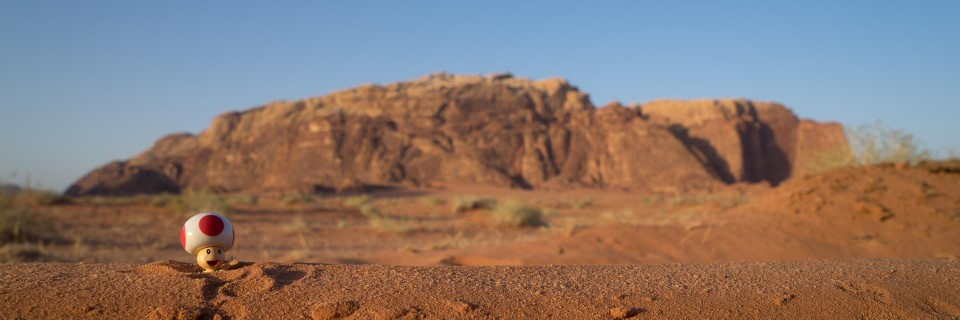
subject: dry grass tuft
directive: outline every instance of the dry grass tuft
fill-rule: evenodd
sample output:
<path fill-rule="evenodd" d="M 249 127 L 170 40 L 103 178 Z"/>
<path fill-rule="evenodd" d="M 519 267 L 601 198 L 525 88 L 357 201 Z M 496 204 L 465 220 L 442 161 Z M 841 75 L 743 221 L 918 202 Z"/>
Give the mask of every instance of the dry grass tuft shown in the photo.
<path fill-rule="evenodd" d="M 55 234 L 52 223 L 48 216 L 30 207 L 17 203 L 6 197 L 0 197 L 0 243 L 6 243 L 10 242 L 23 243 L 46 239 L 53 239 Z"/>
<path fill-rule="evenodd" d="M 418 203 L 424 206 L 437 206 L 445 204 L 447 202 L 443 199 L 435 196 L 425 196 L 427 197 L 422 197 L 418 199 Z"/>
<path fill-rule="evenodd" d="M 356 196 L 347 198 L 343 200 L 343 205 L 347 207 L 351 207 L 358 208 L 362 206 L 369 205 L 373 205 L 373 199 L 367 195 L 362 195 L 360 196 Z"/>
<path fill-rule="evenodd" d="M 370 196 L 365 195 L 347 198 L 343 202 L 343 206 L 356 208 L 362 216 L 366 218 L 369 226 L 375 229 L 399 233 L 405 233 L 414 229 L 410 222 L 400 218 L 392 217 L 382 212 Z"/>
<path fill-rule="evenodd" d="M 312 231 L 312 229 L 304 218 L 302 214 L 299 214 L 293 219 L 288 223 L 283 226 L 284 231 L 288 234 L 292 234 L 301 233 Z"/>
<path fill-rule="evenodd" d="M 462 196 L 460 197 L 456 197 L 453 202 L 452 209 L 454 214 L 458 214 L 464 212 L 477 209 L 494 209 L 497 205 L 497 201 L 493 199 L 487 198 L 481 198 L 473 196 Z"/>
<path fill-rule="evenodd" d="M 492 213 L 492 216 L 495 222 L 500 225 L 515 227 L 538 227 L 546 225 L 540 210 L 536 208 L 530 207 L 518 200 L 507 200 L 507 201 L 497 204 Z"/>
<path fill-rule="evenodd" d="M 187 216 L 202 212 L 212 212 L 227 215 L 233 213 L 225 197 L 205 189 L 199 190 L 188 190 L 178 195 L 170 194 L 166 194 L 156 195 L 150 198 L 150 204 L 156 207 L 162 207 L 174 212 Z"/>
<path fill-rule="evenodd" d="M 593 199 L 590 197 L 574 200 L 571 206 L 571 207 L 575 209 L 580 210 L 590 207 L 593 205 Z"/>
<path fill-rule="evenodd" d="M 311 194 L 305 193 L 296 194 L 286 195 L 281 198 L 281 202 L 286 205 L 311 204 L 316 202 L 316 198 Z"/>

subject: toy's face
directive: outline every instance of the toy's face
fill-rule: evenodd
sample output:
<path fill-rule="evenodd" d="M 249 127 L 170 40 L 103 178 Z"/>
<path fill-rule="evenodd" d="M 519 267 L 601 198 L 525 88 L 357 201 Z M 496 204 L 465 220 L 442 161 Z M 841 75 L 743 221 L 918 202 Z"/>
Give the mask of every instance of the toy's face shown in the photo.
<path fill-rule="evenodd" d="M 212 246 L 214 247 L 207 247 L 200 250 L 197 255 L 197 263 L 203 268 L 207 270 L 218 270 L 226 264 L 224 250 L 222 247 Z"/>

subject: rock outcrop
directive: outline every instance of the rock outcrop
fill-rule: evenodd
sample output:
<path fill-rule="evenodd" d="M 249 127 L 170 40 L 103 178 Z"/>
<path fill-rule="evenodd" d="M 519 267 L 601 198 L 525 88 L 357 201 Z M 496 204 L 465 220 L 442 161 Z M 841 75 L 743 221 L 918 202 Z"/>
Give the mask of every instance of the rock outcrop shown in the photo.
<path fill-rule="evenodd" d="M 756 102 L 743 99 L 724 99 L 720 100 L 662 100 L 650 102 L 638 107 L 650 121 L 667 126 L 721 180 L 728 183 L 769 181 L 774 186 L 794 175 L 804 173 L 823 154 L 850 154 L 841 124 L 835 123 L 819 123 L 808 120 L 799 120 L 787 107 L 776 103 Z"/>
<path fill-rule="evenodd" d="M 461 76 L 442 73 L 383 86 L 369 85 L 293 102 L 282 101 L 240 112 L 231 112 L 215 117 L 210 127 L 198 135 L 176 134 L 159 139 L 151 148 L 129 160 L 110 163 L 87 174 L 67 190 L 68 196 L 178 192 L 190 188 L 203 188 L 219 192 L 333 192 L 348 189 L 361 190 L 383 186 L 428 186 L 454 183 L 542 189 L 587 187 L 647 190 L 683 190 L 739 182 L 768 182 L 776 184 L 798 173 L 797 164 L 809 160 L 818 149 L 848 150 L 839 125 L 801 121 L 784 105 L 737 100 L 657 101 L 627 108 L 615 102 L 595 109 L 587 95 L 561 78 L 536 81 L 499 74 L 488 76 Z"/>

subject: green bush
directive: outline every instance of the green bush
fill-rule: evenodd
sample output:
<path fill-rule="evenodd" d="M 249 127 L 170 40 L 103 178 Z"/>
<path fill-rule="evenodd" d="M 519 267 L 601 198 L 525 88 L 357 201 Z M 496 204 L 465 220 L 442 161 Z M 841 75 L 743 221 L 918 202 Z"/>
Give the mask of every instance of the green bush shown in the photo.
<path fill-rule="evenodd" d="M 538 227 L 546 225 L 540 210 L 536 208 L 529 207 L 519 200 L 507 200 L 507 201 L 497 204 L 492 213 L 492 217 L 497 224 L 514 227 Z"/>

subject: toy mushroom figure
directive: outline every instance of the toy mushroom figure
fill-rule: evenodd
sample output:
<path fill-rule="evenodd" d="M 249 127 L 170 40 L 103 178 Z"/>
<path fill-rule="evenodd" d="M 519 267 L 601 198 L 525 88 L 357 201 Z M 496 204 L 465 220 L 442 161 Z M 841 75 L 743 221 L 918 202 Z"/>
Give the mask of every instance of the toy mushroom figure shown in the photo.
<path fill-rule="evenodd" d="M 234 258 L 231 262 L 226 261 L 225 252 L 229 251 L 233 246 L 235 238 L 234 229 L 230 221 L 225 217 L 217 213 L 203 212 L 188 219 L 181 229 L 180 240 L 183 247 L 187 252 L 197 257 L 197 263 L 203 268 L 205 273 L 228 269 L 237 265 L 238 261 Z"/>

